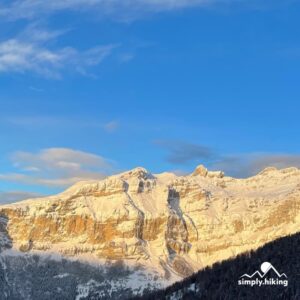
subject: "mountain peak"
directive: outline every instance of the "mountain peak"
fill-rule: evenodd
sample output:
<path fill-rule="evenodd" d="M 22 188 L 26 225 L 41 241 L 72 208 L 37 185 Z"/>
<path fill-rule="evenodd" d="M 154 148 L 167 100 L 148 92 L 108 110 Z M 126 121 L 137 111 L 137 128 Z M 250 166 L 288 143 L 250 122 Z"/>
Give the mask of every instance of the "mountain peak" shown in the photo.
<path fill-rule="evenodd" d="M 153 179 L 154 177 L 149 171 L 142 167 L 137 167 L 133 169 L 120 174 L 120 177 L 124 179 L 134 178 L 143 179 Z"/>
<path fill-rule="evenodd" d="M 220 171 L 208 171 L 208 170 L 205 166 L 201 165 L 198 165 L 192 174 L 192 176 L 199 176 L 213 178 L 223 178 L 224 176 L 224 172 Z"/>
<path fill-rule="evenodd" d="M 202 165 L 199 165 L 197 166 L 192 174 L 192 176 L 197 176 L 199 175 L 205 177 L 207 176 L 208 172 L 207 168 L 205 168 L 205 166 L 201 164 Z"/>

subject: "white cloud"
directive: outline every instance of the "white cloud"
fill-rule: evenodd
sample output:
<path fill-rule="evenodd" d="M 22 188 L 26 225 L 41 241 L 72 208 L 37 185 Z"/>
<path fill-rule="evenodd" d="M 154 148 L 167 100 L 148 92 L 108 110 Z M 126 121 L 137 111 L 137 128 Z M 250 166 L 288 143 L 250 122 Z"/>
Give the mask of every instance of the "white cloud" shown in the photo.
<path fill-rule="evenodd" d="M 2 9 L 0 6 L 0 15 L 16 19 L 21 18 L 32 18 L 65 10 L 82 11 L 92 11 L 97 12 L 103 15 L 114 15 L 119 14 L 135 16 L 139 13 L 146 12 L 155 12 L 178 9 L 188 7 L 211 5 L 220 2 L 232 2 L 237 0 L 63 0 L 65 1 L 57 0 L 46 1 L 40 0 L 17 0 L 11 1 L 10 5 L 2 5 Z"/>
<path fill-rule="evenodd" d="M 79 181 L 84 180 L 102 179 L 113 171 L 113 162 L 106 159 L 98 155 L 66 148 L 48 148 L 37 153 L 25 152 L 17 152 L 12 155 L 13 166 L 17 169 L 17 172 L 12 173 L 0 174 L 0 180 L 33 185 L 38 185 L 52 187 L 65 187 L 73 184 Z"/>
<path fill-rule="evenodd" d="M 233 4 L 242 5 L 255 9 L 262 9 L 270 6 L 287 5 L 295 3 L 299 0 L 221 0 L 53 0 L 49 1 L 41 0 L 12 0 L 0 5 L 0 16 L 12 19 L 38 19 L 43 16 L 57 13 L 63 11 L 92 12 L 99 16 L 112 16 L 119 20 L 127 20 L 140 18 L 142 16 L 146 13 L 154 13 L 168 11 L 172 11 L 186 8 L 203 7 L 210 7 L 216 5 L 229 5 Z"/>
<path fill-rule="evenodd" d="M 59 37 L 66 34 L 70 31 L 69 29 L 51 30 L 44 28 L 40 22 L 32 22 L 26 27 L 24 29 L 17 37 L 20 39 L 33 41 L 40 42 L 46 42 L 57 39 Z"/>
<path fill-rule="evenodd" d="M 38 40 L 22 40 L 17 38 L 15 39 L 10 39 L 0 43 L 0 72 L 19 72 L 17 73 L 33 72 L 46 77 L 55 78 L 60 78 L 62 70 L 74 70 L 83 74 L 85 73 L 87 68 L 100 64 L 112 51 L 117 45 L 113 45 L 97 46 L 82 52 L 72 47 L 66 47 L 58 49 L 50 49 L 42 43 L 43 39 Z M 46 38 L 45 34 L 43 38 Z"/>

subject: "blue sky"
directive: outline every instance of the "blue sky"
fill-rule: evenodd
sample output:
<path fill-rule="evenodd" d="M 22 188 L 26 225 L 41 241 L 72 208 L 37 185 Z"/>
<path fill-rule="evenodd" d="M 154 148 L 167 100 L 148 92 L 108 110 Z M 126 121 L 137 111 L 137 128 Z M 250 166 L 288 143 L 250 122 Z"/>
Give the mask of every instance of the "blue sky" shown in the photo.
<path fill-rule="evenodd" d="M 17 195 L 20 199 L 27 193 L 48 194 L 60 191 L 77 180 L 98 178 L 140 165 L 153 172 L 170 171 L 189 172 L 198 164 L 202 163 L 212 169 L 223 169 L 230 176 L 249 176 L 270 165 L 279 167 L 300 166 L 299 111 L 300 46 L 299 1 L 235 1 L 137 0 L 133 1 L 83 0 L 58 1 L 21 0 L 3 2 L 0 6 L 0 191 L 0 202 Z"/>

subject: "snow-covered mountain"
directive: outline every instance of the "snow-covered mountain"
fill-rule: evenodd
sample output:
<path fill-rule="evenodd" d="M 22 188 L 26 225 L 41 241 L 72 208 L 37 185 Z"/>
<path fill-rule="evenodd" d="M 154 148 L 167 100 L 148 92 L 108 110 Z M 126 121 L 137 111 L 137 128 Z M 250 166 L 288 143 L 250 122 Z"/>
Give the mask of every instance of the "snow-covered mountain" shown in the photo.
<path fill-rule="evenodd" d="M 106 264 L 122 262 L 128 273 L 120 278 L 116 276 L 108 283 L 110 287 L 100 285 L 107 281 L 107 277 L 102 280 L 92 276 L 83 280 L 71 267 L 62 268 L 57 266 L 51 280 L 56 276 L 64 278 L 71 276 L 78 278 L 74 288 L 77 299 L 83 299 L 93 292 L 106 289 L 110 291 L 131 289 L 136 293 L 141 293 L 144 288 L 152 289 L 164 287 L 204 267 L 251 249 L 255 249 L 277 238 L 298 232 L 300 227 L 300 170 L 296 168 L 281 169 L 268 168 L 252 178 L 238 179 L 224 176 L 223 172 L 210 172 L 201 165 L 191 174 L 186 176 L 177 176 L 171 173 L 153 174 L 142 168 L 137 168 L 121 174 L 109 177 L 102 181 L 80 182 L 59 195 L 0 206 L 0 277 L 1 279 L 1 264 L 7 290 L 14 279 L 11 273 L 7 278 L 7 265 L 11 264 L 10 257 L 18 257 L 22 265 L 32 265 L 32 255 L 41 255 L 43 261 L 67 259 L 69 263 L 77 259 L 93 268 L 97 267 L 103 274 L 109 269 Z M 38 267 L 40 263 L 35 263 L 32 272 Z"/>

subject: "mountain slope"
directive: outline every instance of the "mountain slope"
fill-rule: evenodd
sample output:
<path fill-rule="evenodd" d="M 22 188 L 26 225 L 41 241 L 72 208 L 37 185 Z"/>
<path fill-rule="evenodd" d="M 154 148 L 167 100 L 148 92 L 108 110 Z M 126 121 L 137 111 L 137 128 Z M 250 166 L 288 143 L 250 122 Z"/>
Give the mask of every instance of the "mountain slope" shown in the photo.
<path fill-rule="evenodd" d="M 159 281 L 151 274 L 142 268 L 138 267 L 131 269 L 121 262 L 115 262 L 103 264 L 92 264 L 55 256 L 43 255 L 32 255 L 16 253 L 6 253 L 0 257 L 0 300 L 21 300 L 25 299 L 32 300 L 50 300 L 57 299 L 61 300 L 88 299 L 125 299 L 133 297 L 135 295 L 161 288 Z"/>
<path fill-rule="evenodd" d="M 100 181 L 88 182 L 80 182 L 61 194 L 45 198 L 23 201 L 18 203 L 0 206 L 0 249 L 11 249 L 3 252 L 8 256 L 10 251 L 16 251 L 25 255 L 54 253 L 68 258 L 86 260 L 103 265 L 108 261 L 122 261 L 133 270 L 141 267 L 149 278 L 160 278 L 154 288 L 161 288 L 190 275 L 200 269 L 243 252 L 256 248 L 280 237 L 298 232 L 300 227 L 300 170 L 296 168 L 278 170 L 270 167 L 254 177 L 243 179 L 236 179 L 224 176 L 223 172 L 210 172 L 200 165 L 191 175 L 179 176 L 169 173 L 153 175 L 141 167 Z M 145 286 L 145 281 L 137 279 L 141 286 Z M 128 278 L 128 286 L 132 280 Z"/>
<path fill-rule="evenodd" d="M 221 263 L 215 263 L 212 267 L 208 267 L 186 279 L 171 286 L 164 290 L 151 293 L 140 298 L 133 298 L 137 300 L 140 299 L 146 300 L 155 299 L 159 300 L 176 299 L 259 299 L 280 299 L 295 300 L 300 298 L 300 261 L 299 257 L 300 249 L 300 233 L 285 237 L 269 243 L 255 251 L 240 255 L 233 259 L 227 260 Z M 243 273 L 251 274 L 256 269 L 264 262 L 269 261 L 279 270 L 283 270 L 287 275 L 284 279 L 287 279 L 288 283 L 286 286 L 282 285 L 264 285 L 266 286 L 248 285 L 244 286 L 238 285 L 238 281 Z M 276 279 L 278 277 L 276 272 L 269 272 L 265 276 Z"/>

